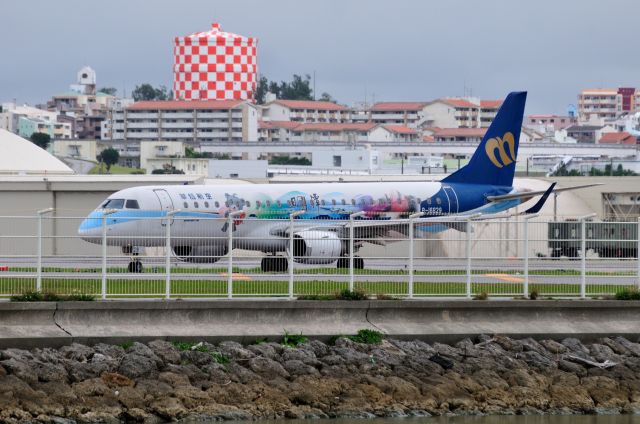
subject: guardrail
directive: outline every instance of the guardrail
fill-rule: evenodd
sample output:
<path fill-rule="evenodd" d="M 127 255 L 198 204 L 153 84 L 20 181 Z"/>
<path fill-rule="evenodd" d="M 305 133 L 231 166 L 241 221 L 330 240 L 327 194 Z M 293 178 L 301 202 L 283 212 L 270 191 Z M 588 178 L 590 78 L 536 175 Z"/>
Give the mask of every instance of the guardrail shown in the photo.
<path fill-rule="evenodd" d="M 537 216 L 447 217 L 425 220 L 420 213 L 401 219 L 375 219 L 371 214 L 352 214 L 348 220 L 330 219 L 305 219 L 305 211 L 272 219 L 245 217 L 241 211 L 219 218 L 173 211 L 156 219 L 106 213 L 100 218 L 54 217 L 51 210 L 44 210 L 33 216 L 0 216 L 0 298 L 35 290 L 65 294 L 88 293 L 103 299 L 120 297 L 173 298 L 209 297 L 213 298 L 329 296 L 343 290 L 362 290 L 372 296 L 407 298 L 473 297 L 483 293 L 493 296 L 518 297 L 535 295 L 582 298 L 614 294 L 621 290 L 640 287 L 640 242 L 638 238 L 640 222 L 591 222 L 589 216 L 554 222 Z M 83 222 L 93 233 L 80 236 L 77 230 Z"/>

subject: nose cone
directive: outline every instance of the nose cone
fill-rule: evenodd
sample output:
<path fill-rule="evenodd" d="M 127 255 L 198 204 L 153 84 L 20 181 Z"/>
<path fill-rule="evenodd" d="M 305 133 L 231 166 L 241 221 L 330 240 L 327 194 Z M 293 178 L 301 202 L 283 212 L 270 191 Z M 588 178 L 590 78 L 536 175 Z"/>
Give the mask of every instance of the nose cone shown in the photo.
<path fill-rule="evenodd" d="M 97 244 L 101 244 L 102 230 L 102 223 L 103 215 L 101 211 L 93 211 L 88 217 L 84 219 L 79 227 L 78 231 L 78 235 L 85 241 Z"/>

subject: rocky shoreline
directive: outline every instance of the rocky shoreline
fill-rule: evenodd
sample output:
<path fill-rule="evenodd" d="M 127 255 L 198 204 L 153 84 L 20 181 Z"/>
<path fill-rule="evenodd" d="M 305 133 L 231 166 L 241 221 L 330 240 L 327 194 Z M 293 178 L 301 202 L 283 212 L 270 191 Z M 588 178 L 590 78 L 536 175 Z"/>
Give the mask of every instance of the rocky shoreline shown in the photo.
<path fill-rule="evenodd" d="M 159 340 L 148 343 L 129 343 L 123 346 L 100 344 L 89 346 L 75 344 L 57 349 L 48 348 L 28 350 L 8 349 L 0 351 L 0 422 L 52 422 L 60 424 L 75 422 L 159 422 L 188 419 L 241 420 L 246 419 L 301 418 L 507 414 L 579 414 L 640 413 L 640 345 L 621 337 L 605 338 L 589 344 L 570 337 L 561 341 L 524 339 L 519 340 L 498 336 L 481 336 L 476 340 L 464 339 L 454 345 L 416 341 L 385 340 L 378 344 L 358 343 L 342 337 L 330 344 L 312 340 L 291 348 L 271 341 L 244 346 L 236 342 L 180 344 Z"/>

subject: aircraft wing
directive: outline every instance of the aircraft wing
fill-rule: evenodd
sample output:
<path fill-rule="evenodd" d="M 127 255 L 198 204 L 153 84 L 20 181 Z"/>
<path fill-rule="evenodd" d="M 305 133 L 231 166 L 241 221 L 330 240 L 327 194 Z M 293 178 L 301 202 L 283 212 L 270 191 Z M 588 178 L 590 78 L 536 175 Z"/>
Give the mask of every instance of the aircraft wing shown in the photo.
<path fill-rule="evenodd" d="M 487 196 L 487 200 L 494 202 L 502 201 L 507 200 L 528 198 L 540 195 L 544 195 L 548 190 L 540 190 L 538 191 L 521 192 L 515 193 L 511 193 L 503 195 L 491 196 Z M 554 188 L 552 192 L 555 193 L 574 190 L 596 186 L 604 185 L 601 183 L 595 183 L 593 184 L 589 184 L 569 187 L 561 188 Z"/>

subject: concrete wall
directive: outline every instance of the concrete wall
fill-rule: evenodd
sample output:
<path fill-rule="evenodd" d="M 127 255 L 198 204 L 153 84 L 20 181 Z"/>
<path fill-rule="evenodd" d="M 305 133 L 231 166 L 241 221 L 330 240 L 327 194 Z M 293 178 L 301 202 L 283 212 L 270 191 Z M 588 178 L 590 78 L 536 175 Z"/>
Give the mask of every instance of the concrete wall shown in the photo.
<path fill-rule="evenodd" d="M 0 348 L 15 347 L 58 346 L 75 342 L 91 344 L 99 342 L 117 343 L 158 339 L 200 341 L 234 340 L 252 342 L 259 338 L 280 340 L 285 331 L 327 340 L 330 336 L 354 334 L 362 328 L 374 329 L 394 338 L 452 342 L 468 337 L 474 338 L 481 334 L 499 334 L 514 337 L 555 338 L 576 337 L 588 340 L 606 336 L 637 337 L 640 332 L 640 302 L 621 301 L 349 301 L 225 301 L 180 301 L 73 302 L 53 303 L 0 303 Z"/>

